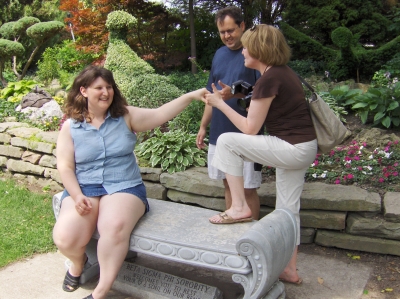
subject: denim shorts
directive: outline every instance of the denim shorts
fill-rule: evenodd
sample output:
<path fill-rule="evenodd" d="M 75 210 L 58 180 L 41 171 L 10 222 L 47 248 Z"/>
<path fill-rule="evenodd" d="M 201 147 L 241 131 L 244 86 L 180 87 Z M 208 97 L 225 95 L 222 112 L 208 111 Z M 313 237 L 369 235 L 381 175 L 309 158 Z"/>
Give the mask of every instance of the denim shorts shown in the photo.
<path fill-rule="evenodd" d="M 120 190 L 114 193 L 126 193 L 131 194 L 136 196 L 144 203 L 146 208 L 145 212 L 146 214 L 149 210 L 149 205 L 147 199 L 146 189 L 143 183 L 139 184 L 139 185 L 121 190 Z M 96 197 L 101 196 L 109 194 L 101 184 L 96 184 L 94 185 L 81 185 L 80 187 L 83 194 L 88 197 Z M 61 197 L 61 201 L 70 195 L 66 189 L 65 188 Z"/>

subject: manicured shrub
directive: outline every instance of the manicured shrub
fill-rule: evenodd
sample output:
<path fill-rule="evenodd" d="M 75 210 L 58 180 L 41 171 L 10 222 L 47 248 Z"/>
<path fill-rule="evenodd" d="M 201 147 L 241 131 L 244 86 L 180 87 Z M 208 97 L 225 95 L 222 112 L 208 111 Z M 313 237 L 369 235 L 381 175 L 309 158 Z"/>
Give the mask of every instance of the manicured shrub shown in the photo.
<path fill-rule="evenodd" d="M 126 98 L 129 104 L 141 107 L 155 108 L 183 94 L 183 92 L 170 82 L 167 77 L 155 73 L 155 69 L 142 59 L 130 48 L 126 42 L 126 29 L 134 23 L 135 19 L 125 12 L 118 11 L 109 13 L 106 24 L 110 32 L 109 46 L 107 52 L 107 57 L 105 63 L 105 67 L 113 72 L 115 79 L 122 93 Z"/>

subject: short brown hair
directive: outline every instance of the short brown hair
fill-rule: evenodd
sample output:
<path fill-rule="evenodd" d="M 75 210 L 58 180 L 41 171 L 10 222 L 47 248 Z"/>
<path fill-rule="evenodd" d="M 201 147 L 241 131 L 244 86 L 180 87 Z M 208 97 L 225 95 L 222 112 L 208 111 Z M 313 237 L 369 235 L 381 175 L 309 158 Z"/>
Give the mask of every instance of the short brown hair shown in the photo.
<path fill-rule="evenodd" d="M 285 65 L 289 62 L 291 55 L 291 50 L 284 36 L 281 31 L 273 26 L 264 24 L 255 25 L 250 29 L 245 32 L 241 38 L 242 43 L 244 48 L 246 48 L 250 56 L 267 65 L 273 66 L 274 65 Z"/>
<path fill-rule="evenodd" d="M 112 85 L 114 92 L 113 100 L 109 108 L 110 116 L 116 118 L 124 115 L 129 112 L 126 107 L 128 104 L 126 100 L 122 95 L 117 86 L 113 76 L 112 72 L 102 67 L 94 66 L 87 66 L 75 79 L 66 101 L 64 105 L 64 111 L 67 117 L 82 122 L 86 119 L 87 122 L 91 122 L 91 118 L 89 114 L 87 102 L 86 98 L 81 94 L 80 89 L 81 87 L 88 88 L 96 79 L 100 77 L 109 84 Z"/>
<path fill-rule="evenodd" d="M 228 16 L 232 18 L 238 26 L 244 21 L 241 9 L 235 6 L 228 6 L 217 11 L 215 18 L 215 21 L 217 25 L 223 22 L 224 21 L 226 16 Z"/>

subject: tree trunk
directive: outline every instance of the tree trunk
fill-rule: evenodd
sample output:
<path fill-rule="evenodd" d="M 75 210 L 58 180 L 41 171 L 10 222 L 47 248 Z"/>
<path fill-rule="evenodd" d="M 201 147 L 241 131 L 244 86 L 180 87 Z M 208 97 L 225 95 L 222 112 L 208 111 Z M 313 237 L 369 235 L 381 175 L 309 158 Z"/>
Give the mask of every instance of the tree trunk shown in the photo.
<path fill-rule="evenodd" d="M 16 56 L 13 56 L 13 70 L 14 74 L 18 77 L 16 78 L 19 78 L 20 74 L 18 73 L 17 68 Z"/>
<path fill-rule="evenodd" d="M 18 76 L 18 80 L 22 80 L 26 74 L 27 70 L 32 62 L 34 57 L 38 51 L 40 47 L 40 45 L 37 45 L 31 54 L 27 62 L 24 67 L 23 71 L 22 71 L 21 75 Z"/>
<path fill-rule="evenodd" d="M 196 41 L 195 36 L 194 19 L 194 15 L 193 0 L 189 0 L 189 14 L 190 28 L 191 48 L 191 55 L 192 59 L 196 60 Z M 198 73 L 197 72 L 197 64 L 192 62 L 191 71 L 194 74 Z"/>
<path fill-rule="evenodd" d="M 0 81 L 3 87 L 3 88 L 7 87 L 7 82 L 4 78 L 3 75 L 4 65 L 4 61 L 0 61 Z"/>

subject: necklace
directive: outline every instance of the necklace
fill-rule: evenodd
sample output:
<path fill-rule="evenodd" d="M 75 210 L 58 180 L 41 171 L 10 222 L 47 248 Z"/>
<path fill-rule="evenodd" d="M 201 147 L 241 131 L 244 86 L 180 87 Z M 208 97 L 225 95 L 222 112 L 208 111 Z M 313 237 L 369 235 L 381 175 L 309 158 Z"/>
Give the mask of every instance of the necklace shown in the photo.
<path fill-rule="evenodd" d="M 265 70 L 264 70 L 263 74 L 269 69 L 272 67 L 270 66 L 266 66 Z"/>

